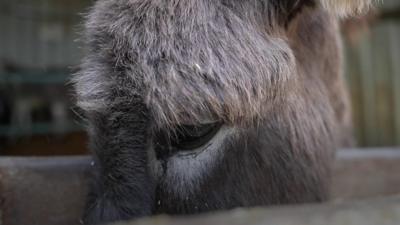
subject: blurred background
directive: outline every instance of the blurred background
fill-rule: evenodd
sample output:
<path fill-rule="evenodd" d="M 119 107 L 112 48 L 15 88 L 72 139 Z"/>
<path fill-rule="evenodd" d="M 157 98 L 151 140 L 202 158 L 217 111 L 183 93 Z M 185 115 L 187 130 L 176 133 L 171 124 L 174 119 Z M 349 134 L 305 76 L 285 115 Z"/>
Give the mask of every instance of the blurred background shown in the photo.
<path fill-rule="evenodd" d="M 0 155 L 74 155 L 87 153 L 85 134 L 79 118 L 73 105 L 72 87 L 68 82 L 71 74 L 75 72 L 83 53 L 77 41 L 79 34 L 79 25 L 82 20 L 81 13 L 91 4 L 91 0 L 0 0 Z M 359 147 L 400 146 L 400 0 L 385 0 L 381 7 L 362 17 L 343 21 L 342 28 L 345 41 L 346 63 L 346 77 L 350 88 L 354 114 L 355 132 Z"/>

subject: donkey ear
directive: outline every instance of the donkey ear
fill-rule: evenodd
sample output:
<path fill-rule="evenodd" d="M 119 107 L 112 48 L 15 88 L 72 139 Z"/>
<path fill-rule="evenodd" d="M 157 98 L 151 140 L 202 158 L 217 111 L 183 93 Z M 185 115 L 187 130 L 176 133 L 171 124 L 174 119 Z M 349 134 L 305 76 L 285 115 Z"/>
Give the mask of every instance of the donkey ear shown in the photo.
<path fill-rule="evenodd" d="M 327 10 L 332 13 L 336 15 L 344 17 L 345 16 L 353 15 L 362 13 L 368 10 L 374 2 L 379 1 L 377 0 L 319 0 L 320 4 Z"/>

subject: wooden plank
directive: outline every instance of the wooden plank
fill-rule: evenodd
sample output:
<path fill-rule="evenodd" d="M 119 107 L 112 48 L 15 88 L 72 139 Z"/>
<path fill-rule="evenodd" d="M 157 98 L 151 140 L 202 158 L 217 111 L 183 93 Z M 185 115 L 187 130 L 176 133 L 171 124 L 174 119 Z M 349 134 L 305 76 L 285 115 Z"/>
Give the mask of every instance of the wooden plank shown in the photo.
<path fill-rule="evenodd" d="M 399 62 L 400 56 L 400 23 L 392 23 L 389 29 L 389 41 L 391 45 L 391 49 L 390 53 L 391 57 L 391 63 L 393 82 L 392 81 L 393 88 L 394 102 L 393 100 L 394 107 L 393 116 L 394 114 L 395 138 L 395 144 L 400 146 L 400 60 Z"/>
<path fill-rule="evenodd" d="M 364 132 L 365 130 L 363 106 L 364 102 L 363 96 L 362 81 L 362 77 L 360 65 L 360 61 L 358 55 L 358 49 L 351 45 L 351 43 L 345 41 L 345 48 L 346 53 L 345 57 L 346 79 L 348 83 L 349 90 L 352 107 L 353 121 L 354 129 L 354 133 L 356 141 L 359 146 L 365 146 L 366 142 Z"/>
<path fill-rule="evenodd" d="M 0 158 L 0 199 L 2 199 L 1 209 L 4 213 L 2 222 L 7 225 L 23 225 L 27 224 L 32 225 L 76 225 L 80 224 L 80 217 L 82 213 L 87 184 L 87 168 L 90 164 L 88 158 L 76 157 L 56 157 L 52 158 Z"/>
<path fill-rule="evenodd" d="M 118 225 L 186 225 L 188 224 L 193 225 L 216 224 L 221 225 L 348 225 L 352 224 L 365 225 L 396 225 L 400 224 L 400 197 L 385 199 L 380 199 L 365 201 L 318 205 L 296 206 L 292 206 L 269 208 L 243 209 L 239 209 L 231 211 L 190 217 L 175 217 L 161 216 L 130 222 L 115 223 Z"/>
<path fill-rule="evenodd" d="M 335 200 L 346 199 L 361 199 L 373 196 L 384 196 L 400 194 L 400 177 L 398 174 L 400 170 L 400 153 L 399 149 L 378 148 L 376 149 L 365 149 L 361 151 L 356 149 L 344 150 L 338 152 L 338 159 L 336 162 L 331 190 L 331 198 Z"/>
<path fill-rule="evenodd" d="M 390 54 L 387 53 L 391 51 L 389 47 L 388 23 L 382 23 L 373 29 L 373 36 L 372 40 L 373 51 L 369 54 L 371 54 L 374 71 L 373 78 L 375 84 L 374 87 L 376 96 L 375 101 L 375 108 L 370 110 L 376 110 L 376 128 L 377 142 L 375 146 L 394 146 L 393 106 L 392 102 L 393 96 L 393 92 L 391 82 L 392 74 L 390 68 Z"/>
<path fill-rule="evenodd" d="M 372 49 L 369 37 L 365 37 L 360 43 L 359 51 L 360 65 L 360 69 L 363 76 L 362 80 L 362 84 L 364 104 L 363 105 L 364 119 L 363 123 L 365 128 L 364 133 L 366 142 L 365 144 L 369 146 L 376 146 L 378 142 L 376 128 L 377 130 L 376 111 L 376 106 L 375 104 L 376 100 L 374 71 L 372 53 Z"/>
<path fill-rule="evenodd" d="M 36 225 L 78 225 L 83 206 L 88 183 L 88 171 L 91 161 L 89 157 L 56 157 L 52 158 L 0 158 L 0 199 L 4 200 L 0 207 L 0 211 L 4 209 L 3 223 L 9 225 L 19 225 L 23 224 Z M 338 159 L 335 169 L 332 187 L 332 201 L 338 201 L 368 198 L 376 196 L 385 196 L 400 193 L 400 177 L 398 173 L 400 169 L 400 149 L 372 149 L 367 151 L 353 150 L 343 150 L 338 153 Z"/>

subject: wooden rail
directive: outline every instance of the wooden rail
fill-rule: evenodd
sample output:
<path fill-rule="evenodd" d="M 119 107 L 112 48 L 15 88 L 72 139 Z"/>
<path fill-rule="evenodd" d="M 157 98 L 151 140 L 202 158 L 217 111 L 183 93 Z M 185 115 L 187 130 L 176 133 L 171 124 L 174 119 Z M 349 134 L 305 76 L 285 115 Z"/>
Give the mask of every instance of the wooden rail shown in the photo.
<path fill-rule="evenodd" d="M 119 223 L 115 225 L 210 225 L 400 225 L 400 197 L 391 197 L 365 201 L 338 203 L 330 203 L 322 205 L 288 206 L 282 207 L 247 209 L 240 209 L 221 213 L 204 215 L 188 218 L 176 218 L 165 216 L 161 216 L 128 223 Z"/>
<path fill-rule="evenodd" d="M 311 225 L 315 224 L 332 225 L 350 224 L 358 216 L 382 221 L 374 224 L 392 224 L 394 223 L 384 223 L 384 216 L 388 216 L 388 221 L 396 220 L 400 224 L 400 205 L 400 199 L 371 201 L 367 203 L 355 203 L 335 204 L 339 202 L 344 202 L 374 197 L 395 195 L 400 193 L 400 149 L 374 149 L 369 150 L 343 150 L 339 152 L 334 174 L 332 189 L 332 201 L 326 205 L 306 206 L 271 209 L 258 209 L 247 211 L 235 211 L 209 217 L 208 223 L 202 223 L 202 218 L 196 218 L 188 223 L 184 223 L 178 220 L 168 218 L 159 223 L 152 220 L 137 224 L 227 224 L 233 225 L 238 224 L 273 224 L 277 225 L 284 224 Z M 56 157 L 54 158 L 0 158 L 0 212 L 0 224 L 7 225 L 78 225 L 83 206 L 87 184 L 88 170 L 91 160 L 87 157 Z M 321 221 L 322 218 L 331 219 L 329 223 L 317 223 L 312 221 Z M 235 224 L 232 218 L 238 218 Z M 356 223 L 366 225 L 374 223 Z M 340 221 L 350 221 L 347 223 L 340 223 Z M 393 215 L 394 211 L 399 212 L 397 215 Z M 221 223 L 217 221 L 226 221 Z"/>

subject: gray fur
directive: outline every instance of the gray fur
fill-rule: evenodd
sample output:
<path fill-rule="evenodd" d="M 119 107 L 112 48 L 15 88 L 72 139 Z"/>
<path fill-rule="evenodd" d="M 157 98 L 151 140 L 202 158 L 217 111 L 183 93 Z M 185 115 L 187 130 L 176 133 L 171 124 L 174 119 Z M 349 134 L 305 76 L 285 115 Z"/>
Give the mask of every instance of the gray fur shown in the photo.
<path fill-rule="evenodd" d="M 277 21 L 259 20 L 270 17 L 267 10 L 271 5 L 253 0 L 246 4 L 254 4 L 255 11 L 250 13 L 249 18 L 240 18 L 236 12 L 243 8 L 234 9 L 227 7 L 222 1 L 208 0 L 204 1 L 188 0 L 183 4 L 179 0 L 163 1 L 121 1 L 100 1 L 95 7 L 86 24 L 88 45 L 94 48 L 83 65 L 81 74 L 75 77 L 78 96 L 78 105 L 88 111 L 104 111 L 113 104 L 115 96 L 109 96 L 113 89 L 126 88 L 132 92 L 141 95 L 159 126 L 187 123 L 197 123 L 207 118 L 221 118 L 230 123 L 245 121 L 260 115 L 264 108 L 281 96 L 284 86 L 293 74 L 295 67 L 292 51 L 282 37 L 264 32 L 257 28 L 264 27 L 270 29 Z M 122 87 L 117 79 L 109 76 L 111 68 L 105 68 L 96 58 L 109 57 L 115 64 L 115 68 L 122 67 L 128 84 L 134 86 Z M 163 23 L 154 24 L 155 18 Z M 175 13 L 180 17 L 172 17 Z"/>
<path fill-rule="evenodd" d="M 321 3 L 324 8 L 331 12 L 340 16 L 346 16 L 355 14 L 359 14 L 367 11 L 376 0 L 320 0 Z"/>
<path fill-rule="evenodd" d="M 98 0 L 88 15 L 84 35 L 88 53 L 80 72 L 74 76 L 78 105 L 83 109 L 88 120 L 88 130 L 95 163 L 93 183 L 88 197 L 84 223 L 97 224 L 152 215 L 157 213 L 190 214 L 238 207 L 323 201 L 327 200 L 332 158 L 338 145 L 351 139 L 350 109 L 342 74 L 341 49 L 337 19 L 331 14 L 348 5 L 325 0 Z M 201 125 L 214 121 L 223 122 L 223 128 L 202 146 L 190 151 L 162 143 L 156 132 L 162 131 L 173 137 L 177 128 L 186 124 Z M 187 158 L 184 154 L 192 154 L 194 158 Z"/>

